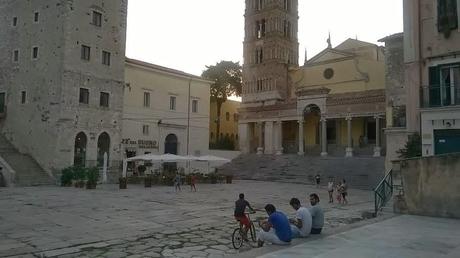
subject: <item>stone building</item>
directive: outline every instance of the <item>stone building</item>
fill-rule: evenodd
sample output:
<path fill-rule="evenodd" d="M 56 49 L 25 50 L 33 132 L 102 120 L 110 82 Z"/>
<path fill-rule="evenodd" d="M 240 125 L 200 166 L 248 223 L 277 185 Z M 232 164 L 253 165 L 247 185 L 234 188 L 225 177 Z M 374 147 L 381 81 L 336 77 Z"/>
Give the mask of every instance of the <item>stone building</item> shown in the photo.
<path fill-rule="evenodd" d="M 242 104 L 240 109 L 239 132 L 240 148 L 243 153 L 257 152 L 267 154 L 296 153 L 300 155 L 317 153 L 325 156 L 329 154 L 349 156 L 364 153 L 380 157 L 383 140 L 382 128 L 384 124 L 385 115 L 384 50 L 377 45 L 353 39 L 349 39 L 333 48 L 329 37 L 327 48 L 300 67 L 298 63 L 298 0 L 246 0 Z"/>
<path fill-rule="evenodd" d="M 460 1 L 456 0 L 404 0 L 404 50 L 405 78 L 407 89 L 407 133 L 420 132 L 422 139 L 422 154 L 426 156 L 454 152 L 460 152 L 460 40 L 459 18 L 460 8 Z"/>
<path fill-rule="evenodd" d="M 407 103 L 406 93 L 404 67 L 404 58 L 403 33 L 395 33 L 378 41 L 385 43 L 385 60 L 386 65 L 385 74 L 386 102 L 386 126 L 385 130 L 386 142 L 386 167 L 389 168 L 392 160 L 399 159 L 397 151 L 402 148 L 403 148 L 407 140 L 406 119 L 406 101 Z"/>
<path fill-rule="evenodd" d="M 0 118 L 1 132 L 6 139 L 14 145 L 19 152 L 28 154 L 35 159 L 42 168 L 50 174 L 64 167 L 76 164 L 90 166 L 102 164 L 104 152 L 108 154 L 110 165 L 120 160 L 121 125 L 123 101 L 127 0 L 80 0 L 76 1 L 46 0 L 27 1 L 23 0 L 2 0 L 0 4 L 0 101 L 2 114 Z"/>
<path fill-rule="evenodd" d="M 237 150 L 238 148 L 238 121 L 239 117 L 238 110 L 240 106 L 240 102 L 233 100 L 226 100 L 221 107 L 221 114 L 219 118 L 217 116 L 217 105 L 215 101 L 211 101 L 210 112 L 210 123 L 209 125 L 210 135 L 209 135 L 211 146 L 216 143 L 219 139 L 227 139 L 234 144 L 234 149 Z M 220 121 L 219 137 L 217 137 L 217 119 L 221 120 Z"/>
<path fill-rule="evenodd" d="M 124 91 L 123 130 L 122 149 L 125 156 L 130 157 L 148 153 L 159 154 L 168 153 L 182 155 L 208 155 L 209 146 L 210 86 L 213 82 L 191 74 L 176 70 L 132 59 L 126 59 L 125 72 L 126 87 Z"/>

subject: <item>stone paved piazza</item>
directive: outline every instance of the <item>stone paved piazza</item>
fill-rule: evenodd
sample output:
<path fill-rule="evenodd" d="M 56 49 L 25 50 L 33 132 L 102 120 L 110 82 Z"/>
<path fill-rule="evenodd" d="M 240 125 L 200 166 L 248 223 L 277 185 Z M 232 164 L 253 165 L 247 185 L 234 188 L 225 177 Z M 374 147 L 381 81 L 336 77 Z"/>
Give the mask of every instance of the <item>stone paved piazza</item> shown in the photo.
<path fill-rule="evenodd" d="M 198 184 L 198 192 L 190 192 L 189 187 L 184 187 L 183 192 L 175 193 L 173 188 L 161 186 L 146 188 L 140 185 L 128 185 L 128 190 L 119 190 L 117 185 L 101 185 L 95 190 L 56 187 L 0 188 L 0 257 L 41 257 L 122 257 L 220 257 L 237 253 L 231 246 L 231 232 L 237 225 L 232 217 L 234 203 L 239 192 L 244 192 L 247 198 L 255 208 L 262 209 L 266 203 L 273 203 L 277 208 L 292 217 L 294 213 L 288 204 L 290 197 L 299 197 L 306 205 L 307 193 L 319 192 L 326 215 L 326 231 L 339 229 L 349 224 L 362 220 L 362 212 L 371 210 L 373 206 L 372 192 L 350 189 L 350 205 L 328 204 L 326 188 L 318 189 L 310 185 L 238 180 L 231 184 Z M 239 252 L 249 251 L 252 247 L 246 244 Z M 265 217 L 265 212 L 259 211 L 254 217 Z"/>

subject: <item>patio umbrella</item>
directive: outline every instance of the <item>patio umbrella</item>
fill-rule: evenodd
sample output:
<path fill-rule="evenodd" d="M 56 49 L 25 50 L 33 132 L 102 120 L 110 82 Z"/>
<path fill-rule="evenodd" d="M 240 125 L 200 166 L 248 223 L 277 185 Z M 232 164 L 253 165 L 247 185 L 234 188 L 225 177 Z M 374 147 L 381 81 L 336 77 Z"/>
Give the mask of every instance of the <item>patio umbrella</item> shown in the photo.
<path fill-rule="evenodd" d="M 145 155 L 141 155 L 133 157 L 127 159 L 127 161 L 161 161 L 161 157 L 160 155 L 150 154 L 143 154 Z"/>

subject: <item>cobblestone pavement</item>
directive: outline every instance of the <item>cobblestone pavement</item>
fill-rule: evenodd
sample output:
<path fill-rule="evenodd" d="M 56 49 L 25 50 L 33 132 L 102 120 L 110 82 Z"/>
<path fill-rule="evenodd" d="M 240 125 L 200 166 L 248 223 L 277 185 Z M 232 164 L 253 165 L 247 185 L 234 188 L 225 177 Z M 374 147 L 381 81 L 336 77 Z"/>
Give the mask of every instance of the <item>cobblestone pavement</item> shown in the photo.
<path fill-rule="evenodd" d="M 198 192 L 190 192 L 186 186 L 182 192 L 175 193 L 173 188 L 160 186 L 149 188 L 137 185 L 129 185 L 127 190 L 119 190 L 117 185 L 101 185 L 95 190 L 53 187 L 9 188 L 0 188 L 0 257 L 173 257 L 220 257 L 232 254 L 239 254 L 232 248 L 231 235 L 233 230 L 237 225 L 232 215 L 234 203 L 239 192 L 243 192 L 254 207 L 261 209 L 268 203 L 272 203 L 280 210 L 292 217 L 294 212 L 288 203 L 290 198 L 296 196 L 307 204 L 307 193 L 319 192 L 326 215 L 325 230 L 337 228 L 362 220 L 362 212 L 371 210 L 373 206 L 372 192 L 350 189 L 350 205 L 327 204 L 327 190 L 300 184 L 253 181 L 234 181 L 234 184 L 198 185 Z M 244 252 L 253 248 L 249 243 L 237 252 Z M 265 212 L 258 211 L 253 218 L 266 217 Z"/>

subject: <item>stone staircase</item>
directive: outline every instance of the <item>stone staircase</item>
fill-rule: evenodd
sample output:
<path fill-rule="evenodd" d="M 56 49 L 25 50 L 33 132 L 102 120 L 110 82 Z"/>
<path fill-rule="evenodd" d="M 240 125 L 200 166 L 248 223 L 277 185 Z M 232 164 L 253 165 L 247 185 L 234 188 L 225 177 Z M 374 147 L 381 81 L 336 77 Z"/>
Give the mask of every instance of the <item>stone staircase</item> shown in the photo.
<path fill-rule="evenodd" d="M 299 156 L 294 154 L 277 156 L 273 155 L 244 154 L 236 158 L 230 162 L 219 168 L 219 172 L 225 174 L 232 174 L 237 179 L 271 181 L 310 184 L 314 184 L 314 176 L 318 173 L 321 177 L 321 184 L 326 185 L 329 178 L 333 177 L 336 182 L 340 180 L 345 179 L 351 188 L 363 189 L 369 190 L 376 186 L 384 175 L 384 157 L 375 158 L 373 157 L 355 157 L 351 158 L 339 157 Z"/>
<path fill-rule="evenodd" d="M 21 154 L 0 132 L 0 157 L 2 157 L 16 173 L 15 175 L 14 182 L 13 182 L 15 186 L 27 186 L 50 185 L 55 185 L 55 180 L 49 176 L 31 156 L 26 154 Z"/>

